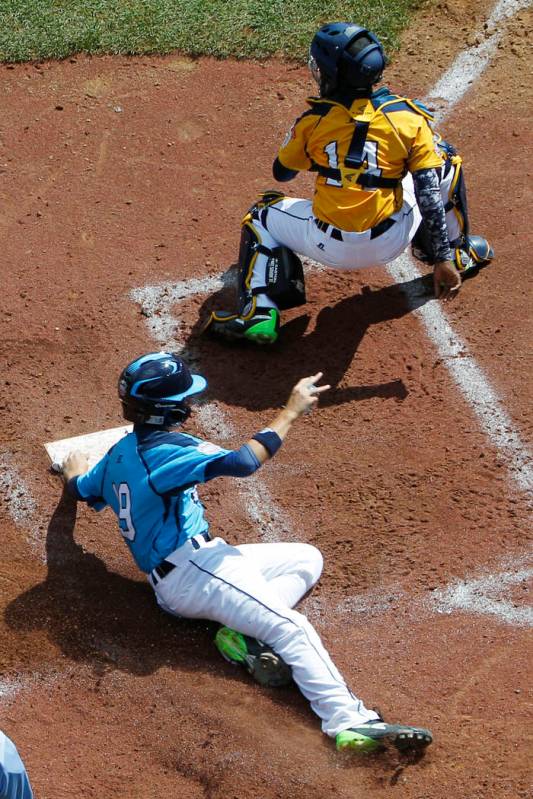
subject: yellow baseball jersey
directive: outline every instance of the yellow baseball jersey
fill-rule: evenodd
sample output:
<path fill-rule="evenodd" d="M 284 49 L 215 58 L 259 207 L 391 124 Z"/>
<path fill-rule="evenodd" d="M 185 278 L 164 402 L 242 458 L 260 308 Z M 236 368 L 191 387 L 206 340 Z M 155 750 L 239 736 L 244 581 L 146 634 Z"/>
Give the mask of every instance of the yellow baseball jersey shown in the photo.
<path fill-rule="evenodd" d="M 307 100 L 311 108 L 294 123 L 278 153 L 279 162 L 288 169 L 318 171 L 313 202 L 313 212 L 317 218 L 346 231 L 364 231 L 373 227 L 401 208 L 403 200 L 401 181 L 406 172 L 442 166 L 443 160 L 437 148 L 429 122 L 431 114 L 410 100 L 392 95 L 383 87 L 370 97 L 355 99 L 349 108 L 336 101 L 320 98 L 311 98 Z M 357 165 L 353 165 L 354 146 L 360 156 Z"/>

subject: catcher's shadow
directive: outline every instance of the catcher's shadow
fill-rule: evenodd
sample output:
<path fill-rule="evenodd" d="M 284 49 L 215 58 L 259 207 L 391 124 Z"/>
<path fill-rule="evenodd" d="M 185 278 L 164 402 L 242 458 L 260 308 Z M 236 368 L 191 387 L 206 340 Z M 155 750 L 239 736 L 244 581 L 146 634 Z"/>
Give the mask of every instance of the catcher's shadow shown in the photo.
<path fill-rule="evenodd" d="M 193 622 L 168 616 L 158 609 L 150 586 L 145 582 L 133 580 L 110 571 L 99 557 L 84 550 L 74 539 L 77 503 L 64 491 L 48 525 L 46 544 L 48 573 L 46 580 L 18 597 L 6 607 L 5 620 L 11 628 L 24 632 L 45 628 L 50 638 L 69 659 L 91 663 L 98 672 L 117 668 L 138 675 L 150 674 L 165 664 L 187 670 L 200 670 L 210 663 L 221 663 L 212 642 L 215 629 L 210 622 Z"/>
<path fill-rule="evenodd" d="M 324 380 L 333 387 L 320 401 L 323 406 L 363 400 L 376 396 L 401 400 L 407 396 L 407 390 L 401 378 L 394 377 L 386 382 L 337 388 L 345 375 L 369 327 L 402 317 L 432 299 L 432 289 L 426 277 L 374 290 L 365 287 L 361 293 L 342 300 L 332 306 L 324 307 L 318 314 L 314 331 L 305 335 L 311 317 L 304 313 L 284 324 L 279 341 L 271 347 L 261 347 L 247 343 L 230 344 L 202 334 L 202 323 L 193 329 L 187 343 L 188 349 L 194 352 L 200 368 L 213 387 L 213 396 L 224 403 L 245 407 L 250 410 L 262 410 L 278 407 L 286 401 L 288 390 L 305 374 L 324 371 Z M 199 318 L 204 321 L 215 304 L 222 305 L 221 297 L 228 301 L 229 290 L 227 284 L 220 294 L 206 300 Z"/>

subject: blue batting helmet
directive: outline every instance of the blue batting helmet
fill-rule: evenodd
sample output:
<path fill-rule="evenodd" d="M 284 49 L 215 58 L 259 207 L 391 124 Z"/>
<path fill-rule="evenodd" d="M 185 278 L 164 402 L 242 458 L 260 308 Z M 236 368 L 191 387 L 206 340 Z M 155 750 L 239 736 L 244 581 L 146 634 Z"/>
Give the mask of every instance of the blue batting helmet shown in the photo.
<path fill-rule="evenodd" d="M 338 22 L 326 24 L 317 31 L 311 43 L 309 65 L 314 76 L 323 91 L 331 91 L 337 88 L 352 88 L 362 90 L 367 90 L 380 79 L 386 64 L 386 58 L 380 41 L 372 32 L 352 23 Z"/>
<path fill-rule="evenodd" d="M 125 418 L 134 422 L 157 425 L 168 426 L 183 423 L 190 414 L 187 398 L 204 391 L 207 385 L 205 378 L 197 374 L 192 374 L 183 360 L 174 353 L 164 352 L 156 352 L 144 355 L 135 359 L 121 373 L 118 384 L 118 394 L 122 403 Z"/>

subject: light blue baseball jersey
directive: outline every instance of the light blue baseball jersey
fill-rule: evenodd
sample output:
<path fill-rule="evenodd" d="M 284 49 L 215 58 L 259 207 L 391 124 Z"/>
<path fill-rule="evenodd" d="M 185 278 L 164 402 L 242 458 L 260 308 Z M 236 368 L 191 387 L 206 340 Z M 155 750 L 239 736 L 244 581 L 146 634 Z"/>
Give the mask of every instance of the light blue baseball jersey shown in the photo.
<path fill-rule="evenodd" d="M 233 452 L 187 434 L 167 431 L 141 424 L 122 439 L 89 471 L 75 480 L 75 489 L 78 497 L 99 511 L 109 505 L 117 515 L 122 534 L 137 564 L 142 571 L 149 573 L 168 555 L 190 538 L 208 530 L 208 523 L 204 515 L 204 508 L 198 497 L 196 485 L 224 473 L 208 467 L 215 461 L 222 460 Z"/>
<path fill-rule="evenodd" d="M 14 744 L 4 733 L 0 731 L 0 799 L 33 799 L 33 794 L 25 768 Z"/>

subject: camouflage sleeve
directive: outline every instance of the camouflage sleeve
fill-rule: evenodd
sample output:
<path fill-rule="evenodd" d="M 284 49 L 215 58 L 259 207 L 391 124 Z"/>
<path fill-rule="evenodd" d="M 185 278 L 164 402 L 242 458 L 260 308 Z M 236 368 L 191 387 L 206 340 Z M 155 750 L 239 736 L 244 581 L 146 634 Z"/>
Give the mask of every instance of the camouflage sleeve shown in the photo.
<path fill-rule="evenodd" d="M 440 184 L 438 174 L 435 168 L 416 170 L 413 175 L 416 199 L 419 207 L 430 243 L 432 254 L 435 261 L 452 260 L 452 254 L 449 242 L 446 221 L 446 216 L 440 190 Z"/>

